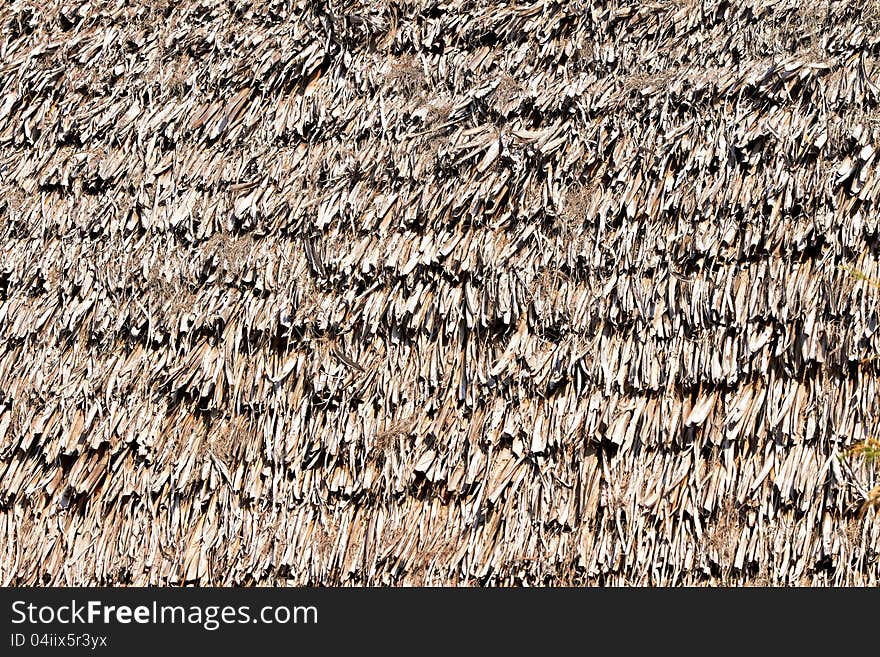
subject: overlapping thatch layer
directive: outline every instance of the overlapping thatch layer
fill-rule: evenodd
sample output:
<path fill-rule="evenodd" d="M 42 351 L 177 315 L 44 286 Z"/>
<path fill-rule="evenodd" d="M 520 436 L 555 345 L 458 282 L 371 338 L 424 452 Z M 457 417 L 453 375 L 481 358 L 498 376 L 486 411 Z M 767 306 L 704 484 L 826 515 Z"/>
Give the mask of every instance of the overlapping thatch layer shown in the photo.
<path fill-rule="evenodd" d="M 778 1 L 353 3 L 308 1 L 56 2 L 4 2 L 0 21 L 0 583 L 488 583 L 746 583 L 877 584 L 880 528 L 873 511 L 857 514 L 875 475 L 842 455 L 878 430 L 878 291 L 839 265 L 880 277 L 876 138 L 880 132 L 880 4 Z"/>

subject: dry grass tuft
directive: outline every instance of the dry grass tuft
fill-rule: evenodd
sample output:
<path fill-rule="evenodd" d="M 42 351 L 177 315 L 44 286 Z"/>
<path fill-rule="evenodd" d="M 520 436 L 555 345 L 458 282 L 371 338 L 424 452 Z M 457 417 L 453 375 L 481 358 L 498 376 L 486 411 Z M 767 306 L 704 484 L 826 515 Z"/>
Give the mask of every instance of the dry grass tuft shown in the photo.
<path fill-rule="evenodd" d="M 563 200 L 561 209 L 561 216 L 567 227 L 571 230 L 578 226 L 583 225 L 588 216 L 598 185 L 594 181 L 588 184 L 577 184 L 570 187 L 567 191 Z"/>
<path fill-rule="evenodd" d="M 393 423 L 386 429 L 377 433 L 374 438 L 372 446 L 370 450 L 371 455 L 378 457 L 385 456 L 394 450 L 399 442 L 407 437 L 415 424 L 413 418 L 403 418 Z"/>
<path fill-rule="evenodd" d="M 717 555 L 719 565 L 726 566 L 732 562 L 739 538 L 739 531 L 741 522 L 739 512 L 733 500 L 726 498 L 723 504 L 716 509 L 716 518 L 714 524 L 706 531 L 704 540 L 706 547 Z"/>
<path fill-rule="evenodd" d="M 424 71 L 418 59 L 412 55 L 405 55 L 390 64 L 390 69 L 384 80 L 386 89 L 391 90 L 406 99 L 420 97 L 427 86 L 427 82 Z"/>
<path fill-rule="evenodd" d="M 429 103 L 425 120 L 426 126 L 434 126 L 446 122 L 453 109 L 453 105 L 451 101 L 447 100 L 443 100 Z"/>
<path fill-rule="evenodd" d="M 494 90 L 492 96 L 492 104 L 494 108 L 501 113 L 505 114 L 515 108 L 518 103 L 522 99 L 525 87 L 511 75 L 507 73 L 503 73 L 498 84 Z"/>

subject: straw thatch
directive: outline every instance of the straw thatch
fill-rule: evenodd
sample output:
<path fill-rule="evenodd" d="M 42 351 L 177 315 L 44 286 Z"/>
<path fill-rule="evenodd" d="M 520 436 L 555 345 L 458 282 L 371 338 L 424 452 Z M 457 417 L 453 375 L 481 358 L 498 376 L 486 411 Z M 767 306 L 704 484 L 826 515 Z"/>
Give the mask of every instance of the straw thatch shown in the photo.
<path fill-rule="evenodd" d="M 878 289 L 840 265 L 880 277 L 876 140 L 880 131 L 880 3 L 768 0 L 552 2 L 135 1 L 15 1 L 0 12 L 0 583 L 407 584 L 877 584 L 880 522 L 859 508 L 875 484 L 871 468 L 846 458 L 847 448 L 878 434 Z"/>

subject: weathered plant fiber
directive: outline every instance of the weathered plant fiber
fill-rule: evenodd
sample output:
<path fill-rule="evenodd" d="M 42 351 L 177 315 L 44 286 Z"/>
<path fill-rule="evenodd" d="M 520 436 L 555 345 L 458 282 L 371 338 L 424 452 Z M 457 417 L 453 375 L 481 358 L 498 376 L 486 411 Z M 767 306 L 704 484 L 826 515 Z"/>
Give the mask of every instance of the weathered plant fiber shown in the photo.
<path fill-rule="evenodd" d="M 30 0 L 0 9 L 0 584 L 41 584 L 878 584 L 880 522 L 859 510 L 875 483 L 872 468 L 839 458 L 853 445 L 878 435 L 878 290 L 843 267 L 877 278 L 880 11 L 877 3 L 776 1 L 558 2 L 95 1 L 83 4 Z"/>

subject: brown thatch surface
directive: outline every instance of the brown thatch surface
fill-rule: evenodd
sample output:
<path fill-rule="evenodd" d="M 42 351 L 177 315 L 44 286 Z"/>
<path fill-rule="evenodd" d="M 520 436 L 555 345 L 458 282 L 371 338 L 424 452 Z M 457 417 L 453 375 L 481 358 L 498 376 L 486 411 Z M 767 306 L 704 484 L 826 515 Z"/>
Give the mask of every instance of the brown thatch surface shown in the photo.
<path fill-rule="evenodd" d="M 880 522 L 858 508 L 874 484 L 872 470 L 839 457 L 878 430 L 878 289 L 840 268 L 843 264 L 880 277 L 876 140 L 880 131 L 880 2 L 777 1 L 534 2 L 66 1 L 4 2 L 0 19 L 0 584 L 347 583 L 877 584 Z"/>

